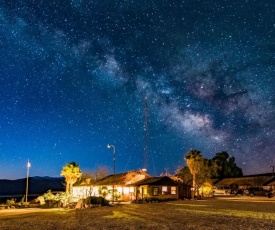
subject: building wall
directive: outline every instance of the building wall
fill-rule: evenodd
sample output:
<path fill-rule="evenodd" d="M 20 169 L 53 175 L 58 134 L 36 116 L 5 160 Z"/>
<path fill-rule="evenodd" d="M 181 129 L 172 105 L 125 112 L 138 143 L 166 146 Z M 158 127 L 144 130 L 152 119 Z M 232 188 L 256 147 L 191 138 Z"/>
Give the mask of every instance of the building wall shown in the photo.
<path fill-rule="evenodd" d="M 96 190 L 93 186 L 74 186 L 73 189 L 72 193 L 73 197 L 85 198 L 90 196 L 94 196 L 95 192 L 96 193 L 95 189 Z"/>
<path fill-rule="evenodd" d="M 137 196 L 135 197 L 138 199 L 149 198 L 164 199 L 162 200 L 169 199 L 179 199 L 178 188 L 178 186 L 168 186 L 162 185 L 164 186 L 152 185 L 143 185 L 138 188 Z"/>
<path fill-rule="evenodd" d="M 179 188 L 179 199 L 190 199 L 191 197 L 191 186 L 184 185 L 180 185 Z"/>
<path fill-rule="evenodd" d="M 85 185 L 87 186 L 82 185 L 80 186 L 74 186 L 73 189 L 73 196 L 76 197 L 82 198 L 86 198 L 90 196 L 102 196 L 104 195 L 99 193 L 102 188 L 106 188 L 107 191 L 109 191 L 108 194 L 107 193 L 105 197 L 107 200 L 111 200 L 112 198 L 112 185 L 100 186 L 93 186 Z M 115 192 L 115 196 L 117 193 L 120 197 L 120 201 L 121 200 L 129 201 L 134 199 L 135 198 L 135 194 L 136 192 L 135 187 L 127 186 L 116 185 L 114 186 Z"/>

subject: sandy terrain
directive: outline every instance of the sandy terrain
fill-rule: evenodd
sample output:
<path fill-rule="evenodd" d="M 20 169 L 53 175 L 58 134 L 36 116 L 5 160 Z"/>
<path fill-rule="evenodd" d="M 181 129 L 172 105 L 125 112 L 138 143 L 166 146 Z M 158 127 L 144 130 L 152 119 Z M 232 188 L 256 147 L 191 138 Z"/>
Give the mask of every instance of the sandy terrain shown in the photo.
<path fill-rule="evenodd" d="M 0 230 L 26 229 L 28 230 L 43 229 L 77 229 L 81 230 L 90 229 L 184 229 L 198 229 L 203 230 L 214 229 L 228 229 L 263 230 L 267 229 L 270 230 L 275 229 L 275 199 L 251 197 L 243 197 L 239 198 L 232 197 L 214 198 L 206 200 L 194 201 L 183 201 L 143 204 L 139 204 L 117 205 L 113 207 L 103 207 L 77 210 L 55 209 L 34 209 L 0 210 Z"/>

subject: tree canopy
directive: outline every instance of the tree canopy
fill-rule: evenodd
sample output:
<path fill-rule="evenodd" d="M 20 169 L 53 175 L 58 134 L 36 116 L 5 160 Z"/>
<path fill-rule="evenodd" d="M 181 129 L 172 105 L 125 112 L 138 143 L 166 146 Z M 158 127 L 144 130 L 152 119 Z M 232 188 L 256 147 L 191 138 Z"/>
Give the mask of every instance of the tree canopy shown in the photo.
<path fill-rule="evenodd" d="M 221 179 L 229 177 L 234 177 L 243 176 L 242 169 L 237 166 L 235 162 L 235 158 L 234 157 L 229 155 L 227 152 L 223 151 L 223 152 L 216 153 L 212 160 L 214 162 L 215 166 L 215 170 L 214 177 Z"/>
<path fill-rule="evenodd" d="M 197 194 L 201 186 L 205 183 L 211 181 L 209 180 L 214 178 L 221 179 L 228 177 L 234 177 L 243 176 L 242 169 L 237 166 L 235 162 L 235 157 L 231 156 L 225 151 L 218 153 L 211 159 L 204 158 L 200 151 L 192 149 L 186 154 L 184 158 L 187 166 L 180 169 L 176 172 L 176 176 L 180 177 L 183 181 L 184 184 L 188 185 L 192 185 L 193 191 L 192 197 Z"/>
<path fill-rule="evenodd" d="M 178 169 L 175 175 L 175 176 L 180 178 L 181 179 L 183 184 L 188 186 L 192 186 L 193 182 L 193 177 L 188 166 L 185 166 L 185 167 Z"/>
<path fill-rule="evenodd" d="M 72 187 L 75 182 L 81 177 L 82 173 L 79 167 L 79 166 L 80 165 L 75 162 L 68 162 L 63 168 L 60 175 L 65 177 L 66 185 L 66 192 L 67 194 L 71 194 L 72 192 Z"/>

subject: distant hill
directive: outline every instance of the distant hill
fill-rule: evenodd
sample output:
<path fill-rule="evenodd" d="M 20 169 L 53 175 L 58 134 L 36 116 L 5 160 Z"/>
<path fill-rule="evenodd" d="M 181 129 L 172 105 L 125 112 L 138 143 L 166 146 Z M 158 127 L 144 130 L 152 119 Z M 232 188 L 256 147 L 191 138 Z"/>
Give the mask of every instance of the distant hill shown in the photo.
<path fill-rule="evenodd" d="M 64 182 L 64 178 L 42 177 L 29 177 L 28 189 L 28 193 L 31 194 L 42 194 L 48 191 L 48 190 L 57 191 L 63 191 L 65 190 L 64 186 L 65 180 Z M 12 180 L 0 179 L 0 195 L 20 195 L 20 194 L 24 195 L 26 192 L 26 178 L 22 179 Z"/>

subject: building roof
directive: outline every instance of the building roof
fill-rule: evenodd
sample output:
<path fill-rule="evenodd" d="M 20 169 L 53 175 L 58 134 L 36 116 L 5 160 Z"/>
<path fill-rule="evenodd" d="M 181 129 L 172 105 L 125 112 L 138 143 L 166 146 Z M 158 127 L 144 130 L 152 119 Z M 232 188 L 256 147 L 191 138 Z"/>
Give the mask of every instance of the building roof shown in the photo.
<path fill-rule="evenodd" d="M 143 180 L 139 181 L 133 184 L 136 186 L 147 185 L 163 185 L 172 186 L 176 186 L 179 184 L 177 183 L 172 179 L 167 176 L 163 176 L 165 177 L 155 177 L 147 178 Z"/>
<path fill-rule="evenodd" d="M 129 186 L 136 182 L 144 179 L 149 177 L 151 176 L 140 170 L 135 170 L 137 171 L 130 171 L 113 175 L 114 174 L 109 175 L 98 180 L 90 184 L 85 183 L 85 181 L 81 183 L 76 183 L 74 186 L 74 187 L 79 186 L 90 186 L 88 185 L 97 186 L 105 186 L 115 184 L 113 185 Z"/>
<path fill-rule="evenodd" d="M 275 177 L 273 177 L 262 185 L 267 186 L 275 185 Z"/>
<path fill-rule="evenodd" d="M 116 185 L 123 185 L 125 184 L 126 176 L 128 172 L 124 172 L 126 173 L 121 173 L 113 175 L 109 175 L 95 182 L 95 185 L 110 185 L 114 183 Z"/>
<path fill-rule="evenodd" d="M 246 186 L 262 186 L 271 179 L 271 175 L 267 174 L 264 174 L 260 175 L 254 175 L 241 177 L 233 178 L 225 178 L 214 184 L 217 186 L 229 186 L 233 185 Z"/>

